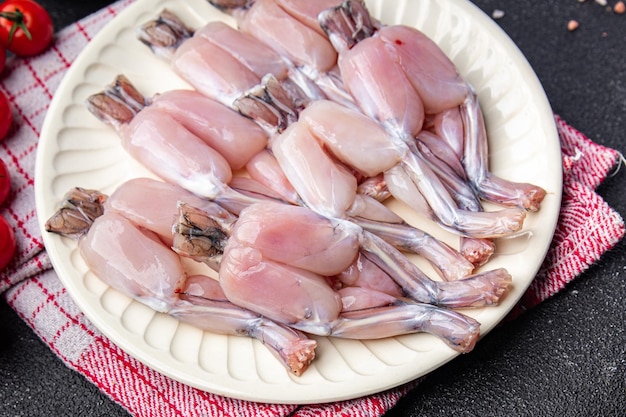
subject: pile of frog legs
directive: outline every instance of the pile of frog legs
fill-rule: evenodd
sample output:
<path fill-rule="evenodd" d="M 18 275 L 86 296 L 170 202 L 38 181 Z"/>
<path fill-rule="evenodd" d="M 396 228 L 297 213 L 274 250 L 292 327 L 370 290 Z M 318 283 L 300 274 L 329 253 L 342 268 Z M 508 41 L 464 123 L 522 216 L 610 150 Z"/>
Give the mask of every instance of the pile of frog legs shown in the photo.
<path fill-rule="evenodd" d="M 476 94 L 437 45 L 417 29 L 401 25 L 387 25 L 372 18 L 361 1 L 250 0 L 214 1 L 210 3 L 235 19 L 237 29 L 217 20 L 193 30 L 168 9 L 137 29 L 138 38 L 193 88 L 165 91 L 146 98 L 123 74 L 86 102 L 90 113 L 115 130 L 126 152 L 160 179 L 135 178 L 121 184 L 111 195 L 79 187 L 69 190 L 58 211 L 46 222 L 46 230 L 77 239 L 81 255 L 89 267 L 103 282 L 152 308 L 210 332 L 258 338 L 294 375 L 301 375 L 315 357 L 316 342 L 309 335 L 371 340 L 418 332 L 430 333 L 458 352 L 470 352 L 479 337 L 480 323 L 456 309 L 496 306 L 506 294 L 513 279 L 505 268 L 488 269 L 488 261 L 495 249 L 495 239 L 520 234 L 528 211 L 538 211 L 546 192 L 536 185 L 508 181 L 489 172 L 487 132 Z M 460 238 L 457 249 L 407 222 L 387 206 L 392 199 Z M 216 276 L 187 274 L 182 257 L 208 265 Z M 407 255 L 423 257 L 439 276 L 431 279 Z M 485 201 L 498 208 L 486 211 Z"/>

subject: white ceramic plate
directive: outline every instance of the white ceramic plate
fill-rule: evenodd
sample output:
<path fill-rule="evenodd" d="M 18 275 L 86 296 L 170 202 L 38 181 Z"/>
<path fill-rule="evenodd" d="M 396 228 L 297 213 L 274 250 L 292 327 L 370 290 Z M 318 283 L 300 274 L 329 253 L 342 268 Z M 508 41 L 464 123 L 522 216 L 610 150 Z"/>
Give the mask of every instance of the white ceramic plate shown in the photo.
<path fill-rule="evenodd" d="M 424 375 L 457 355 L 434 337 L 420 334 L 373 341 L 357 341 L 320 338 L 316 361 L 301 378 L 288 374 L 260 343 L 251 339 L 210 334 L 153 311 L 108 287 L 87 270 L 78 253 L 75 242 L 43 231 L 44 242 L 57 272 L 71 295 L 90 320 L 107 336 L 128 353 L 149 366 L 184 383 L 210 392 L 253 401 L 288 403 L 316 403 L 352 398 L 385 390 Z M 551 241 L 558 214 L 561 194 L 561 164 L 559 143 L 550 107 L 536 76 L 519 50 L 494 22 L 469 2 L 461 0 L 368 0 L 367 4 L 372 14 L 386 24 L 401 23 L 415 26 L 425 32 L 441 46 L 475 88 L 485 112 L 490 140 L 491 167 L 496 174 L 514 180 L 535 183 L 549 192 L 539 213 L 528 215 L 524 237 L 498 242 L 498 251 L 488 267 L 506 267 L 515 279 L 513 289 L 501 306 L 468 312 L 482 323 L 483 334 L 493 328 L 509 311 L 526 289 L 538 270 Z M 119 15 L 89 44 L 68 72 L 54 98 L 46 118 L 41 137 L 35 177 L 37 211 L 41 225 L 53 214 L 65 193 L 73 186 L 94 188 L 110 194 L 124 180 L 146 173 L 123 152 L 114 132 L 91 116 L 83 103 L 87 96 L 99 91 L 118 74 L 125 74 L 146 95 L 178 87 L 189 88 L 135 38 L 135 28 L 168 7 L 194 28 L 211 19 L 229 20 L 205 0 L 138 0 Z M 455 245 L 455 240 L 421 219 L 408 217 L 412 221 Z"/>

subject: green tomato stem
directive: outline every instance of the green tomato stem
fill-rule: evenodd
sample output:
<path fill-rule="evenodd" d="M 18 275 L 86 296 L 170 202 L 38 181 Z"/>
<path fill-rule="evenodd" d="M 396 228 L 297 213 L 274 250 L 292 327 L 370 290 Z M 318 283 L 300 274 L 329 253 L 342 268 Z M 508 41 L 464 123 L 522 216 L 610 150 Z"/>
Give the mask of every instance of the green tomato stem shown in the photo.
<path fill-rule="evenodd" d="M 21 29 L 29 40 L 32 40 L 32 36 L 26 25 L 24 21 L 24 15 L 18 8 L 13 12 L 0 12 L 0 18 L 4 18 L 14 23 L 13 24 L 9 32 L 8 43 L 10 44 L 18 28 Z"/>

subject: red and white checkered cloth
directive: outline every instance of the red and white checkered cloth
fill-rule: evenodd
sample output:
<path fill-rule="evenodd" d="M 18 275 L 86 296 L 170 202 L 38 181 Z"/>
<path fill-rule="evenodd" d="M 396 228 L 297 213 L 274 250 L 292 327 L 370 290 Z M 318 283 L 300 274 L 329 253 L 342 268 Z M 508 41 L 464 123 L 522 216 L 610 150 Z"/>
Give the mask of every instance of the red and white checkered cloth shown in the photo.
<path fill-rule="evenodd" d="M 77 55 L 100 29 L 133 0 L 120 1 L 58 32 L 53 46 L 42 55 L 31 59 L 11 59 L 0 81 L 0 90 L 10 99 L 14 112 L 14 125 L 8 139 L 0 143 L 0 157 L 8 166 L 12 179 L 12 191 L 8 201 L 0 209 L 15 230 L 18 246 L 14 260 L 0 275 L 0 291 L 8 303 L 50 348 L 71 368 L 82 374 L 135 416 L 229 416 L 234 415 L 277 416 L 380 416 L 393 406 L 415 383 L 405 385 L 379 394 L 353 400 L 329 404 L 299 406 L 276 404 L 261 404 L 227 398 L 198 390 L 172 380 L 136 361 L 100 333 L 85 317 L 73 302 L 52 268 L 41 239 L 34 204 L 34 169 L 39 133 L 51 99 L 63 76 Z M 564 193 L 560 220 L 553 242 L 543 266 L 513 315 L 532 307 L 556 293 L 615 245 L 624 236 L 624 224 L 620 215 L 611 209 L 594 191 L 621 158 L 617 151 L 595 144 L 556 116 L 563 152 L 564 174 Z"/>

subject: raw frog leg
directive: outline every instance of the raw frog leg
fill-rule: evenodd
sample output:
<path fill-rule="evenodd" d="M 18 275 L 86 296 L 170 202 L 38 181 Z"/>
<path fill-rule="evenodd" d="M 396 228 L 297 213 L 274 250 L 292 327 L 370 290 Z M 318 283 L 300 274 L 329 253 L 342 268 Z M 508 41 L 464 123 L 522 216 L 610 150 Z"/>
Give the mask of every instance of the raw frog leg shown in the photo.
<path fill-rule="evenodd" d="M 201 197 L 217 201 L 235 213 L 259 199 L 238 192 L 228 186 L 233 176 L 231 166 L 221 153 L 208 144 L 212 139 L 208 137 L 200 137 L 179 121 L 181 114 L 171 110 L 163 104 L 153 106 L 148 104 L 140 108 L 134 107 L 119 91 L 132 90 L 139 94 L 125 77 L 120 76 L 102 92 L 89 97 L 87 103 L 89 111 L 101 121 L 113 127 L 120 137 L 124 148 L 132 157 L 156 175 L 167 182 L 175 184 Z M 193 117 L 193 113 L 188 113 L 185 123 L 206 122 Z M 211 133 L 209 129 L 197 129 L 195 133 L 204 132 Z M 241 127 L 236 122 L 233 132 L 238 132 Z M 259 127 L 253 124 L 249 126 L 253 131 Z M 223 136 L 225 127 L 220 126 Z"/>
<path fill-rule="evenodd" d="M 470 221 L 475 216 L 468 210 L 460 209 L 424 160 L 417 148 L 411 145 L 413 137 L 421 132 L 425 115 L 439 113 L 448 109 L 466 105 L 473 92 L 471 88 L 459 75 L 454 66 L 437 45 L 415 29 L 403 26 L 384 26 L 376 28 L 369 37 L 363 27 L 367 10 L 358 2 L 347 2 L 338 8 L 327 10 L 320 15 L 320 21 L 339 53 L 338 64 L 346 87 L 366 114 L 379 122 L 390 134 L 407 142 L 415 156 L 413 160 L 417 170 L 409 174 L 439 220 L 450 229 L 458 228 L 460 222 Z M 387 73 L 391 73 L 397 85 L 395 89 L 380 88 L 381 83 L 373 84 L 368 81 L 382 79 L 382 83 L 388 82 Z M 521 220 L 522 214 L 509 211 L 510 217 L 504 226 L 512 227 Z M 486 216 L 480 212 L 476 226 L 483 224 Z M 468 231 L 462 234 L 477 237 L 484 237 Z M 418 101 L 424 109 L 420 113 Z M 412 114 L 415 118 L 408 118 L 406 114 Z"/>
<path fill-rule="evenodd" d="M 297 376 L 302 375 L 314 359 L 317 342 L 309 338 L 302 332 L 271 320 L 254 312 L 235 305 L 228 300 L 221 289 L 219 282 L 207 276 L 196 275 L 189 277 L 179 295 L 179 300 L 170 310 L 169 314 L 181 321 L 191 324 L 206 331 L 223 334 L 252 337 L 264 344 L 285 367 Z"/>
<path fill-rule="evenodd" d="M 331 285 L 338 290 L 349 288 L 363 288 L 374 291 L 380 294 L 384 294 L 389 297 L 400 298 L 403 296 L 402 289 L 383 271 L 359 251 L 358 256 L 350 266 L 340 273 L 332 277 Z M 343 301 L 343 311 L 347 311 L 347 304 L 354 304 Z M 354 302 L 361 302 L 358 300 L 354 300 Z"/>
<path fill-rule="evenodd" d="M 242 116 L 237 112 L 193 90 L 171 90 L 159 94 L 153 99 L 150 107 L 157 108 L 165 112 L 223 156 L 233 170 L 238 170 L 244 167 L 249 160 L 267 146 L 268 137 L 264 130 L 251 120 Z"/>
<path fill-rule="evenodd" d="M 466 135 L 472 135 L 463 148 L 463 159 L 472 158 L 471 153 L 479 153 L 486 146 L 486 139 L 476 134 L 481 128 L 480 112 L 473 89 L 459 74 L 455 66 L 435 43 L 417 29 L 402 25 L 384 26 L 373 29 L 367 28 L 367 10 L 360 2 L 348 1 L 337 8 L 328 9 L 320 14 L 320 22 L 327 32 L 339 54 L 338 63 L 345 85 L 364 112 L 380 122 L 389 132 L 406 140 L 418 134 L 421 129 L 420 124 L 415 122 L 407 123 L 407 108 L 395 105 L 399 102 L 395 94 L 385 95 L 385 91 L 404 91 L 413 89 L 422 102 L 424 114 L 433 115 L 459 107 L 466 113 L 464 130 Z M 391 90 L 372 88 L 371 81 L 385 70 L 404 74 L 406 82 Z M 529 190 L 527 186 L 516 187 L 510 184 L 500 192 L 512 194 L 519 203 L 526 199 L 518 197 L 520 193 L 530 192 L 529 199 L 536 204 L 543 198 L 539 187 Z M 468 177 L 480 191 L 481 182 L 476 180 L 476 174 L 468 172 Z M 416 119 L 423 120 L 422 113 L 415 113 Z M 515 204 L 525 209 L 533 208 L 525 204 Z M 486 166 L 481 166 L 480 173 L 484 172 Z M 398 75 L 397 82 L 403 78 Z"/>
<path fill-rule="evenodd" d="M 299 162 L 296 155 L 300 146 L 314 147 L 316 142 L 322 143 L 338 160 L 370 177 L 381 173 L 385 173 L 387 185 L 393 196 L 422 211 L 426 211 L 421 200 L 416 200 L 411 190 L 401 186 L 395 187 L 394 177 L 408 175 L 408 184 L 413 183 L 418 190 L 430 209 L 426 214 L 431 215 L 442 225 L 458 234 L 475 237 L 496 237 L 510 235 L 520 230 L 525 216 L 525 211 L 514 209 L 507 209 L 491 212 L 474 212 L 460 209 L 439 178 L 422 158 L 412 150 L 410 144 L 388 133 L 373 120 L 363 114 L 330 101 L 319 101 L 312 104 L 302 111 L 298 122 L 292 125 L 273 141 L 272 149 L 286 175 L 306 202 L 307 198 L 299 187 L 316 190 L 306 183 L 307 175 L 303 173 L 301 167 L 296 168 L 291 166 Z M 344 207 L 329 209 L 329 214 L 337 216 Z M 289 157 L 283 153 L 283 149 L 292 153 Z M 312 175 L 311 178 L 325 178 L 319 175 Z M 334 196 L 347 196 L 347 194 L 335 193 Z M 312 203 L 309 207 L 319 207 Z M 301 161 L 305 156 L 299 156 Z M 371 157 L 378 154 L 378 158 Z"/>
<path fill-rule="evenodd" d="M 418 148 L 426 158 L 431 167 L 441 178 L 461 209 L 477 211 L 483 211 L 482 206 L 472 186 L 470 195 L 465 194 L 467 177 L 458 152 L 445 140 L 434 131 L 422 130 L 415 138 Z M 486 264 L 495 251 L 495 244 L 493 239 L 461 236 L 459 252 L 474 265 L 479 266 Z M 445 116 L 436 118 L 435 126 L 441 124 L 443 132 L 449 134 L 451 126 L 450 120 L 455 118 Z M 445 111 L 438 115 L 460 115 L 456 108 L 454 111 Z"/>
<path fill-rule="evenodd" d="M 177 74 L 200 92 L 230 107 L 239 96 L 261 83 L 263 77 L 270 75 L 278 80 L 294 101 L 299 103 L 322 97 L 323 93 L 309 80 L 302 76 L 289 61 L 285 59 L 272 48 L 253 36 L 233 28 L 220 21 L 212 21 L 197 30 L 190 28 L 172 12 L 165 10 L 156 18 L 138 27 L 138 39 L 145 44 L 158 56 L 168 61 Z"/>
<path fill-rule="evenodd" d="M 228 240 L 220 266 L 220 274 L 222 285 L 229 299 L 237 304 L 251 308 L 247 303 L 262 303 L 265 309 L 271 310 L 276 299 L 266 301 L 256 300 L 254 294 L 263 288 L 270 294 L 278 294 L 282 285 L 285 291 L 299 291 L 299 286 L 311 285 L 311 291 L 328 291 L 329 282 L 320 278 L 339 274 L 350 267 L 360 251 L 382 270 L 390 276 L 402 290 L 404 295 L 416 301 L 446 307 L 478 307 L 496 304 L 506 292 L 511 281 L 510 275 L 503 269 L 485 272 L 454 281 L 447 282 L 433 281 L 422 272 L 399 251 L 379 238 L 346 220 L 326 218 L 306 208 L 268 202 L 251 205 L 242 212 Z M 211 247 L 214 228 L 209 215 L 199 215 L 198 210 L 192 208 L 191 216 L 187 214 L 184 204 L 181 209 L 182 232 L 193 230 L 186 238 L 201 241 L 188 245 L 194 248 Z M 303 295 L 304 300 L 316 300 L 314 296 Z M 197 224 L 186 224 L 192 218 L 199 220 Z M 307 236 L 315 236 L 316 240 L 303 240 Z M 201 253 L 194 253 L 194 258 L 199 261 Z M 212 248 L 206 251 L 212 257 Z M 286 281 L 280 281 L 283 274 Z M 270 312 L 258 311 L 264 315 Z M 296 297 L 295 293 L 286 298 Z"/>
<path fill-rule="evenodd" d="M 323 93 L 318 95 L 308 94 L 313 99 L 328 98 L 342 103 L 348 106 L 354 106 L 353 101 L 344 87 L 336 69 L 337 54 L 327 38 L 320 29 L 319 25 L 314 23 L 320 10 L 326 7 L 339 5 L 340 1 L 301 2 L 297 1 L 257 0 L 249 8 L 232 10 L 231 13 L 235 18 L 241 31 L 250 34 L 272 48 L 297 70 L 292 72 L 291 78 L 303 91 L 315 89 L 306 87 L 312 83 Z"/>
<path fill-rule="evenodd" d="M 215 237 L 215 245 L 222 241 L 221 250 L 211 260 L 206 262 L 212 269 L 217 270 L 226 241 L 237 217 L 213 201 L 201 198 L 178 186 L 160 181 L 147 178 L 135 178 L 127 181 L 119 186 L 104 203 L 104 207 L 107 212 L 118 212 L 138 226 L 153 231 L 166 246 L 170 247 L 181 244 L 174 241 L 173 227 L 177 224 L 179 204 L 187 204 L 201 208 L 204 213 L 210 213 L 212 221 L 219 225 L 223 234 Z"/>
<path fill-rule="evenodd" d="M 371 216 L 362 215 L 354 210 L 355 202 L 365 197 L 356 193 L 357 185 L 354 175 L 327 155 L 326 151 L 307 126 L 307 122 L 303 119 L 292 125 L 274 140 L 272 149 L 279 165 L 287 178 L 302 199 L 306 206 L 328 218 L 349 219 L 367 230 L 380 236 L 398 248 L 423 255 L 448 281 L 470 275 L 474 266 L 451 248 L 420 230 L 410 226 L 403 221 L 370 221 Z M 345 125 L 339 121 L 338 126 L 352 126 L 356 132 L 354 145 L 343 146 L 324 142 L 326 149 L 336 146 L 346 155 L 345 162 L 355 162 L 355 158 L 361 157 L 360 164 L 371 172 L 384 168 L 386 162 L 382 157 L 387 152 L 399 160 L 399 155 L 383 142 L 380 151 L 365 148 L 364 137 L 358 133 L 368 132 L 366 123 L 362 130 L 358 120 L 353 124 Z M 343 139 L 342 133 L 335 135 L 328 131 L 329 135 L 338 140 Z M 389 138 L 383 131 L 379 138 Z M 334 114 L 341 120 L 341 111 Z M 310 109 L 321 103 L 317 101 Z M 378 154 L 381 158 L 370 158 Z M 306 115 L 307 110 L 301 114 Z"/>
<path fill-rule="evenodd" d="M 422 331 L 429 331 L 445 340 L 448 345 L 460 351 L 471 349 L 477 337 L 479 325 L 473 320 L 453 311 L 411 302 L 401 302 L 393 297 L 394 303 L 345 313 L 341 296 L 320 273 L 340 272 L 350 266 L 358 251 L 354 226 L 329 220 L 301 207 L 264 203 L 251 206 L 242 212 L 226 247 L 220 269 L 220 282 L 225 294 L 230 301 L 277 321 L 306 332 L 320 335 L 355 338 L 380 338 Z M 346 250 L 354 256 L 333 256 L 321 266 L 318 258 L 325 258 L 337 248 L 341 254 Z M 314 235 L 317 240 L 303 239 Z M 371 305 L 371 300 L 363 301 Z"/>
<path fill-rule="evenodd" d="M 357 336 L 361 338 L 376 339 L 381 334 L 395 334 L 399 335 L 411 333 L 415 330 L 428 333 L 438 337 L 454 350 L 465 353 L 473 350 L 480 334 L 480 323 L 470 317 L 458 313 L 452 310 L 440 308 L 427 304 L 417 303 L 368 288 L 358 287 L 344 287 L 338 291 L 342 298 L 343 310 L 333 332 L 336 337 L 353 338 Z"/>
<path fill-rule="evenodd" d="M 207 331 L 228 335 L 253 337 L 263 343 L 288 370 L 296 375 L 301 375 L 314 358 L 316 343 L 300 332 L 262 317 L 257 314 L 229 302 L 224 296 L 216 281 L 206 276 L 187 277 L 179 256 L 164 244 L 155 233 L 162 228 L 165 216 L 154 211 L 154 200 L 142 201 L 136 196 L 125 202 L 132 219 L 141 219 L 141 226 L 125 217 L 126 211 L 117 211 L 103 206 L 107 197 L 97 191 L 77 188 L 68 193 L 60 209 L 46 224 L 45 230 L 78 239 L 78 244 L 81 255 L 92 272 L 110 286 L 159 312 L 166 313 Z M 188 197 L 184 191 L 174 189 L 167 185 L 160 187 L 156 184 L 144 183 L 152 188 L 145 194 L 163 196 L 171 202 L 173 194 Z M 112 197 L 117 210 L 122 209 L 118 204 L 122 198 L 131 197 L 122 193 Z M 224 215 L 219 210 L 212 210 L 212 214 L 218 218 Z M 128 191 L 140 184 L 134 183 L 129 186 Z M 154 225 L 154 231 L 143 227 Z M 148 218 L 156 213 L 155 219 Z"/>

